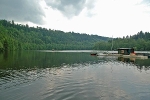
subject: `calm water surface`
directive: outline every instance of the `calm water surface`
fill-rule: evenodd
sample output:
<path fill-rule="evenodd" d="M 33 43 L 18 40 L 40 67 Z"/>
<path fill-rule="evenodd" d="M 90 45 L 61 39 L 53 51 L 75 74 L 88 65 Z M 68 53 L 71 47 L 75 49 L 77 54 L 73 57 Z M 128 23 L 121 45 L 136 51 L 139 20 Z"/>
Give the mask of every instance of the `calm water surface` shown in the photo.
<path fill-rule="evenodd" d="M 29 51 L 15 52 L 0 54 L 0 100 L 150 100 L 150 59 L 145 60 L 135 59 L 126 59 L 114 57 L 101 57 L 91 56 L 89 51 L 50 51 L 47 50 L 43 51 Z"/>

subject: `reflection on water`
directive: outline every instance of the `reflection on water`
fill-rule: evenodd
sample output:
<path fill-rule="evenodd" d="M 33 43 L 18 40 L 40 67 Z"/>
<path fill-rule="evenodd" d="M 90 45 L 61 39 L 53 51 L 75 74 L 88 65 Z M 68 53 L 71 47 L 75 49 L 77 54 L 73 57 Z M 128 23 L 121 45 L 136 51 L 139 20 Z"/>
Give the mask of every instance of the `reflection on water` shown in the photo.
<path fill-rule="evenodd" d="M 75 53 L 69 52 L 62 52 L 64 53 L 58 52 L 39 52 L 31 51 L 27 51 L 25 52 L 12 52 L 6 55 L 7 54 L 2 54 L 5 56 L 1 56 L 0 64 L 0 68 L 2 69 L 6 69 L 10 68 L 12 69 L 33 68 L 37 67 L 35 68 L 44 68 L 59 67 L 63 64 L 68 64 L 81 63 L 97 61 L 98 60 L 94 60 L 97 59 L 96 57 L 92 58 L 91 57 L 89 54 L 90 53 L 79 53 L 73 52 Z"/>
<path fill-rule="evenodd" d="M 133 62 L 134 63 L 136 59 L 134 58 L 128 58 L 118 57 L 118 60 L 124 62 L 129 62 L 127 63 Z"/>
<path fill-rule="evenodd" d="M 102 57 L 90 56 L 90 53 L 86 51 L 87 52 L 56 52 L 30 51 L 26 51 L 24 52 L 15 52 L 4 54 L 0 54 L 0 100 L 85 100 L 83 99 L 92 100 L 90 99 L 97 100 L 142 100 L 140 99 L 148 100 L 150 97 L 150 79 L 149 81 L 150 73 L 149 67 L 150 65 L 150 59 L 142 60 L 138 59 L 134 59 L 113 57 Z"/>
<path fill-rule="evenodd" d="M 140 70 L 144 69 L 145 70 L 149 70 L 150 68 L 150 59 L 142 59 L 128 58 L 118 57 L 118 61 L 121 61 L 127 63 L 131 63 L 135 65 L 136 65 L 136 67 Z"/>

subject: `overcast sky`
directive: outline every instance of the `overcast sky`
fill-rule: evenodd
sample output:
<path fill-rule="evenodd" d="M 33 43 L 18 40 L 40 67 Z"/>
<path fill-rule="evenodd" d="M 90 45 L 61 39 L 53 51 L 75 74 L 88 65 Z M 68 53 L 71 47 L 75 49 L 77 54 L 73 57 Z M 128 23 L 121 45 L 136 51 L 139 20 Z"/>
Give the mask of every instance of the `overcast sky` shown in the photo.
<path fill-rule="evenodd" d="M 40 26 L 52 29 L 61 30 L 66 32 L 71 31 L 77 32 L 80 33 L 92 34 L 96 34 L 100 36 L 115 37 L 122 37 L 128 35 L 133 35 L 142 30 L 142 31 L 146 32 L 150 32 L 150 0 L 0 0 L 0 19 L 14 20 L 16 22 L 24 24 L 28 24 L 31 26 Z"/>

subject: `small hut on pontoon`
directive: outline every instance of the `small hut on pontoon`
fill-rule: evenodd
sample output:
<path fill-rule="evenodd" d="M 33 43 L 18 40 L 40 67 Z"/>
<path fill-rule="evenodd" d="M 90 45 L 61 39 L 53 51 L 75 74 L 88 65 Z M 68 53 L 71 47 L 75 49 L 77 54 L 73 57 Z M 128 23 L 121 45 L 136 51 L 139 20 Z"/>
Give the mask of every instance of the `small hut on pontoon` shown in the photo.
<path fill-rule="evenodd" d="M 118 48 L 118 54 L 129 55 L 131 54 L 129 53 L 134 53 L 134 49 L 132 48 Z"/>

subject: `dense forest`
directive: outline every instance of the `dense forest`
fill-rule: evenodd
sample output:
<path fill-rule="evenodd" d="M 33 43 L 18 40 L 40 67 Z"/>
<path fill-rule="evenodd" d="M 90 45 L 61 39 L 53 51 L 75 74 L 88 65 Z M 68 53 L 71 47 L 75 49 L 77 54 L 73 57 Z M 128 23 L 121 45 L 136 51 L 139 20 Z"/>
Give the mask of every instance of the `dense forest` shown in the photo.
<path fill-rule="evenodd" d="M 13 22 L 15 21 L 0 20 L 0 51 L 5 51 L 24 50 L 70 50 L 89 50 L 93 49 L 98 50 L 115 50 L 118 48 L 133 48 L 136 50 L 150 50 L 150 33 L 141 31 L 136 34 L 132 36 L 126 36 L 122 38 L 116 38 L 112 39 L 107 37 L 97 36 L 99 35 L 93 35 L 83 34 L 71 32 L 64 32 L 59 30 L 45 29 L 47 28 L 37 27 L 29 27 L 28 24 L 24 25 Z M 113 48 L 111 48 L 112 46 L 112 42 L 113 44 Z"/>
<path fill-rule="evenodd" d="M 111 50 L 112 43 L 113 43 L 113 47 L 112 49 L 115 50 L 118 48 L 134 48 L 135 50 L 142 51 L 146 50 L 149 51 L 150 49 L 150 33 L 148 32 L 143 32 L 141 31 L 139 32 L 135 35 L 131 36 L 127 36 L 122 38 L 116 38 L 112 40 L 110 40 L 107 42 L 101 41 L 103 42 L 99 42 L 94 45 L 94 49 L 99 50 Z"/>
<path fill-rule="evenodd" d="M 0 51 L 5 51 L 24 50 L 54 50 L 73 50 L 77 49 L 80 50 L 87 49 L 85 50 L 92 49 L 93 49 L 93 45 L 97 42 L 102 41 L 108 41 L 109 39 L 108 37 L 104 37 L 96 35 L 92 35 L 76 33 L 72 32 L 65 32 L 58 30 L 53 30 L 40 27 L 29 27 L 29 25 L 28 24 L 24 25 L 13 22 L 15 21 L 0 20 Z"/>

